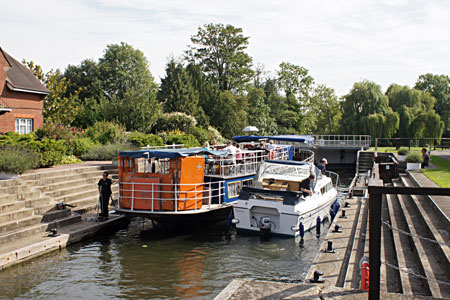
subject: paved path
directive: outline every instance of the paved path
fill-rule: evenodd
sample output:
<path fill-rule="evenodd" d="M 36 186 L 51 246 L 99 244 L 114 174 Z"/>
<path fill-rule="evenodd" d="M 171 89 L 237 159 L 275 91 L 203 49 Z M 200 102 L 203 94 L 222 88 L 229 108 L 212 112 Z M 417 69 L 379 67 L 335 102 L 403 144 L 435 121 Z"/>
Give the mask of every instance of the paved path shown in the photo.
<path fill-rule="evenodd" d="M 437 156 L 438 156 L 449 161 L 450 161 L 450 150 L 435 150 L 430 152 L 432 153 L 430 154 Z"/>

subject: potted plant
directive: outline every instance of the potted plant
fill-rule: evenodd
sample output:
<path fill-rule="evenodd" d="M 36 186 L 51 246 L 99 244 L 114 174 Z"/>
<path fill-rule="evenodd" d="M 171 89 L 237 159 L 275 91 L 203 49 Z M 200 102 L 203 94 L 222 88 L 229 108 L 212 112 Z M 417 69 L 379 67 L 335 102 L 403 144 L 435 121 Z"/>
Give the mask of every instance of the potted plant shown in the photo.
<path fill-rule="evenodd" d="M 405 158 L 405 162 L 407 163 L 407 170 L 414 170 L 419 169 L 421 168 L 422 158 L 421 154 L 418 152 L 411 152 L 407 154 Z"/>
<path fill-rule="evenodd" d="M 39 155 L 25 148 L 18 145 L 6 145 L 4 146 L 0 146 L 0 180 L 11 179 L 17 178 L 21 174 L 25 172 L 34 168 L 38 167 L 40 160 Z"/>
<path fill-rule="evenodd" d="M 406 155 L 408 155 L 409 151 L 408 149 L 404 148 L 400 148 L 398 151 L 398 155 L 397 155 L 399 160 L 401 161 L 405 161 Z"/>

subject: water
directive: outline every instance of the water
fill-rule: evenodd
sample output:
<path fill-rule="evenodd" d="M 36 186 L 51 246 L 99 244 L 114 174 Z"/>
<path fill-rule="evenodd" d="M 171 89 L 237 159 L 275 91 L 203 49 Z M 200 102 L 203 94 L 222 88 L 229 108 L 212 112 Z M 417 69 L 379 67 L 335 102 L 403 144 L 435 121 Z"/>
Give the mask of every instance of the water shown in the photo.
<path fill-rule="evenodd" d="M 108 236 L 98 237 L 70 246 L 59 252 L 54 252 L 26 263 L 9 268 L 0 273 L 0 299 L 175 299 L 212 299 L 235 278 L 251 278 L 265 280 L 276 280 L 295 281 L 303 279 L 317 253 L 323 237 L 317 238 L 314 231 L 306 232 L 304 248 L 299 247 L 292 238 L 273 238 L 268 241 L 263 241 L 257 236 L 240 234 L 229 236 L 224 232 L 225 224 L 220 223 L 170 237 L 157 236 L 148 231 L 140 232 L 143 225 L 141 219 L 136 219 L 125 229 Z M 341 182 L 347 184 L 350 174 L 341 175 Z"/>

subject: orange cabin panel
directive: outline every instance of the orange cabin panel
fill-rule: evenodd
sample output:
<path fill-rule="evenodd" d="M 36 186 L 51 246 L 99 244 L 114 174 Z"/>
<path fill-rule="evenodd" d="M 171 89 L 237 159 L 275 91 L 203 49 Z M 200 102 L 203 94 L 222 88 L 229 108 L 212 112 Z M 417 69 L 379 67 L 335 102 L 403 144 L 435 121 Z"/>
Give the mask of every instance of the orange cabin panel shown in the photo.
<path fill-rule="evenodd" d="M 131 182 L 122 184 L 121 189 L 122 189 L 121 196 L 121 207 L 131 209 L 131 208 L 141 210 L 160 210 L 160 184 L 160 178 L 150 177 L 143 178 L 134 176 L 130 174 L 132 176 L 126 176 L 126 182 Z M 132 181 L 135 184 L 131 184 Z"/>
<path fill-rule="evenodd" d="M 202 205 L 204 174 L 204 157 L 198 156 L 192 157 L 186 157 L 181 159 L 181 172 L 177 173 L 179 186 L 178 200 L 177 210 L 187 210 L 200 209 Z"/>

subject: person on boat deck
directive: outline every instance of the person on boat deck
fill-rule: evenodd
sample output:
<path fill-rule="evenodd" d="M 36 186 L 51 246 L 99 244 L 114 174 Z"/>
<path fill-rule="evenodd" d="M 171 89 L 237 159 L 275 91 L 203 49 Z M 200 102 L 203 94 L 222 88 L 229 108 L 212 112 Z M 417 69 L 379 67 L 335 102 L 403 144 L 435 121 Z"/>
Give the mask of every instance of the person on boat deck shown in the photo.
<path fill-rule="evenodd" d="M 100 179 L 98 183 L 99 199 L 100 204 L 101 208 L 101 212 L 99 215 L 99 219 L 101 220 L 108 219 L 109 215 L 108 203 L 112 195 L 111 185 L 116 182 L 108 178 L 108 172 L 104 172 L 103 175 L 102 179 Z"/>
<path fill-rule="evenodd" d="M 208 165 L 208 171 L 210 174 L 214 165 L 214 161 L 211 157 L 211 155 L 205 154 L 202 155 L 205 157 L 205 165 Z M 210 147 L 209 142 L 206 141 L 203 146 L 202 150 L 206 150 L 204 151 L 210 150 Z"/>
<path fill-rule="evenodd" d="M 226 144 L 227 145 L 225 149 L 227 152 L 228 150 L 228 157 L 232 159 L 231 160 L 230 165 L 231 163 L 235 164 L 236 162 L 236 155 L 237 149 L 232 143 L 229 139 Z"/>
<path fill-rule="evenodd" d="M 421 168 L 425 168 L 428 167 L 430 159 L 430 157 L 425 148 L 422 148 L 422 156 L 423 162 L 421 164 Z"/>
<path fill-rule="evenodd" d="M 274 144 L 273 140 L 270 140 L 269 143 L 268 147 L 267 145 L 267 150 L 272 150 L 276 148 L 276 146 Z"/>
<path fill-rule="evenodd" d="M 308 178 L 302 181 L 300 185 L 300 190 L 302 193 L 303 197 L 311 196 L 313 194 L 312 187 L 312 183 L 315 179 L 315 177 L 312 173 Z"/>
<path fill-rule="evenodd" d="M 326 158 L 322 158 L 320 162 L 317 166 L 317 167 L 321 172 L 324 176 L 326 171 L 326 166 L 328 163 Z"/>

